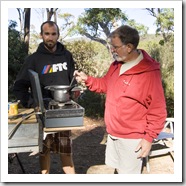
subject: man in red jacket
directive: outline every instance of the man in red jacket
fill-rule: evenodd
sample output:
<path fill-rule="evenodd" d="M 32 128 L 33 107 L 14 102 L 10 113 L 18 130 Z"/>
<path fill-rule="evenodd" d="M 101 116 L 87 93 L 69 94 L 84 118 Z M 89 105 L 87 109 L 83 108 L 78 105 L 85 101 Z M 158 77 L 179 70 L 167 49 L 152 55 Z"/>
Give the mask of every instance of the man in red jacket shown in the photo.
<path fill-rule="evenodd" d="M 165 99 L 161 79 L 160 64 L 153 59 L 143 50 L 137 48 L 139 41 L 139 35 L 137 30 L 131 27 L 124 25 L 112 32 L 110 36 L 111 51 L 115 60 L 111 65 L 105 76 L 101 78 L 97 78 L 89 76 L 82 72 L 75 71 L 76 80 L 79 82 L 84 82 L 89 89 L 98 93 L 106 93 L 105 114 L 105 122 L 108 135 L 107 139 L 106 156 L 106 164 L 116 169 L 119 174 L 141 174 L 142 159 L 148 155 L 153 141 L 164 127 L 164 122 L 167 116 Z"/>

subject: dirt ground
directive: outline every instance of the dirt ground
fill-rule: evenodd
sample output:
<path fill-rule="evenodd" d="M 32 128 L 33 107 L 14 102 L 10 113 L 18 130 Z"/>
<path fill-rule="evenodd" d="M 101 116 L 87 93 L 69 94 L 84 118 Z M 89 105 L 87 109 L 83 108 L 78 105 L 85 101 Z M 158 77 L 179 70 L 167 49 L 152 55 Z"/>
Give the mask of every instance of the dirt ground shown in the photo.
<path fill-rule="evenodd" d="M 113 174 L 115 169 L 106 166 L 104 162 L 105 158 L 105 144 L 101 144 L 104 136 L 105 131 L 105 127 L 103 119 L 96 120 L 85 117 L 84 120 L 85 129 L 81 130 L 72 130 L 73 148 L 73 155 L 76 173 L 79 174 Z M 16 157 L 14 157 L 14 154 L 9 154 L 11 161 L 8 162 L 8 174 L 23 174 L 25 170 L 25 174 L 39 174 L 39 155 L 32 153 L 17 153 L 23 167 L 22 169 Z M 147 172 L 145 162 L 143 167 L 142 174 L 174 174 L 174 163 L 170 155 L 168 154 L 161 156 L 157 157 L 157 156 L 149 159 L 150 167 L 150 173 Z M 61 167 L 61 163 L 58 154 L 51 153 L 51 167 L 50 174 L 63 174 Z"/>

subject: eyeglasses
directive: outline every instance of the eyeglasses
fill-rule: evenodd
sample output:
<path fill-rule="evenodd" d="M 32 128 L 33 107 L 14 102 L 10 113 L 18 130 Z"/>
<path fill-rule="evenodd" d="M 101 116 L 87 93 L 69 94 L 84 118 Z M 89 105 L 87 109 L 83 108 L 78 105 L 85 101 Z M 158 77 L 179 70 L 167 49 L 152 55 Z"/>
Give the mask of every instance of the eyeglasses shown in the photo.
<path fill-rule="evenodd" d="M 117 46 L 110 45 L 110 49 L 115 50 L 116 50 L 120 48 L 125 45 Z"/>

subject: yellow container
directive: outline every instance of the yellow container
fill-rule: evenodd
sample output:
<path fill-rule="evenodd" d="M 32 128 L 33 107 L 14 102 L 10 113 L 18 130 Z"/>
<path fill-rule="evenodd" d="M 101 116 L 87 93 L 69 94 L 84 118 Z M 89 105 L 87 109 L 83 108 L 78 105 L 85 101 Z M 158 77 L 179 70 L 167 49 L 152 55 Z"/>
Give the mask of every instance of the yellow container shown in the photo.
<path fill-rule="evenodd" d="M 17 115 L 18 113 L 18 103 L 17 102 L 15 103 L 10 103 L 9 106 L 9 115 Z"/>

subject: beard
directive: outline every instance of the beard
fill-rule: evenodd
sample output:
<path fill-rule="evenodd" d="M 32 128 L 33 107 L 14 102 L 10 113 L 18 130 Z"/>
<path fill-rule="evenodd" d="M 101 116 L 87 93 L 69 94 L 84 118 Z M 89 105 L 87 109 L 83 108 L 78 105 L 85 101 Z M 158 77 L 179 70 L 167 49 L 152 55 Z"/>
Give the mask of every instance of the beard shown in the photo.
<path fill-rule="evenodd" d="M 50 50 L 51 50 L 56 46 L 57 42 L 49 41 L 44 41 L 44 43 L 45 47 L 49 49 Z"/>
<path fill-rule="evenodd" d="M 116 53 L 111 54 L 113 55 L 114 60 L 118 61 L 119 62 L 123 62 L 124 61 L 124 57 L 117 56 L 119 55 Z"/>

